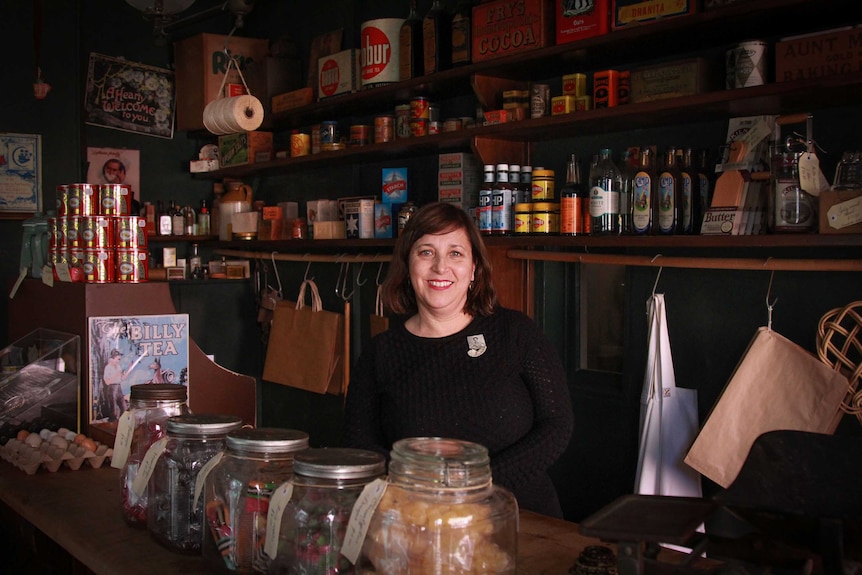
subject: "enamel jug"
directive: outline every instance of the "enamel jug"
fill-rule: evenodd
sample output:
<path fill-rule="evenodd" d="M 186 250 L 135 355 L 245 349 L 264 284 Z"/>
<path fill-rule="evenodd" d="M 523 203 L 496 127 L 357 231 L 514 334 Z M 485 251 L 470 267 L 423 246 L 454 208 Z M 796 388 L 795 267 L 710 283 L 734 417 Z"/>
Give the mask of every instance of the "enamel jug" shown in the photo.
<path fill-rule="evenodd" d="M 41 213 L 37 213 L 22 223 L 22 244 L 20 262 L 20 269 L 26 269 L 28 277 L 37 278 L 42 278 L 42 267 L 49 262 L 48 257 L 49 232 L 48 225 L 48 216 Z"/>

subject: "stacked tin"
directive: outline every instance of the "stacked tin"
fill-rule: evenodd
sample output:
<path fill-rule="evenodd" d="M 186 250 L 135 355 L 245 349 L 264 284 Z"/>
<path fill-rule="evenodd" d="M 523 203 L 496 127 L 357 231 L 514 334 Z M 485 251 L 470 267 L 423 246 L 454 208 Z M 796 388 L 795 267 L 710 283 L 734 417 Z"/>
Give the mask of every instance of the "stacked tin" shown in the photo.
<path fill-rule="evenodd" d="M 49 256 L 53 267 L 55 280 L 97 283 L 136 283 L 148 280 L 148 250 L 145 218 L 130 213 L 132 195 L 130 186 L 121 184 L 65 184 L 57 186 L 57 216 L 49 219 Z"/>

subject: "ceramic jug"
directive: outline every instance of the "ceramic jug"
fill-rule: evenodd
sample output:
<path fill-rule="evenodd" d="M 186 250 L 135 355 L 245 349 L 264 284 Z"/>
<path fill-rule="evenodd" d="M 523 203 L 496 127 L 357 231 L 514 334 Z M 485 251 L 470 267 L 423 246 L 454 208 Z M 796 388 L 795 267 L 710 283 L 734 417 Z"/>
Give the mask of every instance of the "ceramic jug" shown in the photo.
<path fill-rule="evenodd" d="M 36 212 L 32 217 L 22 222 L 22 244 L 20 262 L 20 269 L 27 269 L 27 276 L 34 278 L 42 278 L 42 267 L 48 263 L 48 247 L 49 242 L 48 215 Z"/>
<path fill-rule="evenodd" d="M 226 190 L 219 200 L 219 239 L 223 241 L 229 241 L 233 239 L 232 224 L 231 220 L 234 213 L 252 212 L 252 189 L 250 185 L 239 182 L 231 181 L 233 182 L 226 182 Z"/>

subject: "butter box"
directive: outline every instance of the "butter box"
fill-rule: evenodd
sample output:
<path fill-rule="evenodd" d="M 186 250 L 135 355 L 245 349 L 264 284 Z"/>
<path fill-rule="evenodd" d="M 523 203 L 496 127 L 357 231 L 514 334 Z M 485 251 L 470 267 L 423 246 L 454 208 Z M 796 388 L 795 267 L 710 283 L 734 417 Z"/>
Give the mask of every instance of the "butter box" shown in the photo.
<path fill-rule="evenodd" d="M 789 38 L 775 43 L 775 80 L 779 82 L 817 78 L 862 72 L 862 50 L 858 49 L 862 41 L 862 29 L 856 27 L 851 29 L 833 30 L 815 34 Z"/>
<path fill-rule="evenodd" d="M 697 9 L 697 0 L 612 0 L 612 28 L 616 30 L 632 26 L 656 22 L 667 18 L 683 16 L 695 13 Z"/>
<path fill-rule="evenodd" d="M 709 87 L 708 69 L 706 61 L 701 58 L 665 63 L 635 69 L 631 71 L 631 86 L 630 99 L 633 103 L 653 101 L 670 98 L 693 95 L 708 91 Z"/>
<path fill-rule="evenodd" d="M 556 44 L 563 44 L 605 34 L 610 31 L 610 0 L 594 0 L 582 2 L 571 0 L 555 0 Z"/>
<path fill-rule="evenodd" d="M 271 161 L 273 157 L 273 132 L 255 131 L 219 136 L 219 163 L 222 168 L 233 166 L 258 163 Z"/>
<path fill-rule="evenodd" d="M 356 92 L 360 87 L 360 77 L 359 73 L 360 65 L 359 58 L 360 50 L 348 49 L 318 59 L 318 99 L 321 100 L 343 94 Z"/>
<path fill-rule="evenodd" d="M 552 8 L 554 0 L 492 0 L 476 5 L 472 11 L 472 56 L 475 63 L 549 46 L 554 42 L 552 38 L 554 21 Z"/>

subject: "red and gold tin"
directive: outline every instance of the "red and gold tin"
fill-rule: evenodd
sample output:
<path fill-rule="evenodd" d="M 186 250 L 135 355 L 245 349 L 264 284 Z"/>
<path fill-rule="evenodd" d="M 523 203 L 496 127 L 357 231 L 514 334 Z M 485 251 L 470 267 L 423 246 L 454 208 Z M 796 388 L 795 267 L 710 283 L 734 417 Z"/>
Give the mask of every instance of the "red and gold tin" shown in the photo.
<path fill-rule="evenodd" d="M 370 143 L 371 126 L 367 125 L 352 125 L 350 128 L 350 133 L 349 146 L 364 146 Z"/>
<path fill-rule="evenodd" d="M 116 274 L 115 250 L 111 249 L 84 249 L 83 272 L 84 281 L 88 283 L 111 283 L 115 282 Z"/>
<path fill-rule="evenodd" d="M 107 216 L 118 216 L 130 214 L 131 195 L 131 186 L 122 184 L 103 184 L 99 186 L 99 211 L 96 213 Z"/>
<path fill-rule="evenodd" d="M 56 187 L 56 216 L 66 216 L 69 210 L 69 184 L 61 184 Z"/>
<path fill-rule="evenodd" d="M 50 217 L 47 219 L 48 223 L 48 249 L 57 249 L 61 244 L 61 240 L 59 232 L 59 223 L 57 217 Z"/>
<path fill-rule="evenodd" d="M 114 246 L 121 249 L 142 248 L 146 248 L 148 244 L 147 237 L 147 222 L 146 218 L 139 216 L 118 216 L 114 218 Z"/>
<path fill-rule="evenodd" d="M 383 143 L 393 141 L 395 136 L 395 119 L 394 115 L 380 115 L 375 117 L 374 126 L 374 143 Z"/>
<path fill-rule="evenodd" d="M 82 247 L 82 244 L 80 234 L 80 230 L 82 223 L 82 216 L 69 216 L 59 219 L 61 220 L 59 225 L 61 232 L 61 246 L 69 248 L 74 247 Z"/>
<path fill-rule="evenodd" d="M 109 216 L 97 215 L 95 216 L 82 216 L 80 219 L 80 228 L 78 231 L 81 247 L 85 248 L 109 248 L 113 247 L 114 237 L 113 222 L 113 218 Z"/>
<path fill-rule="evenodd" d="M 411 118 L 409 125 L 410 125 L 410 130 L 411 136 L 416 137 L 424 136 L 428 134 L 428 126 L 429 122 L 427 119 L 415 118 Z"/>
<path fill-rule="evenodd" d="M 429 120 L 431 111 L 430 110 L 431 106 L 429 98 L 424 97 L 414 97 L 410 103 L 410 119 L 422 119 Z"/>
<path fill-rule="evenodd" d="M 84 275 L 83 271 L 84 261 L 84 249 L 77 247 L 75 248 L 67 248 L 65 254 L 65 261 L 68 267 L 68 272 L 72 282 L 84 282 Z"/>
<path fill-rule="evenodd" d="M 138 283 L 148 281 L 148 250 L 134 248 L 128 249 L 118 248 L 116 251 L 116 281 L 119 283 Z"/>
<path fill-rule="evenodd" d="M 69 211 L 68 215 L 72 216 L 99 215 L 99 196 L 98 185 L 85 183 L 83 184 L 69 184 Z"/>
<path fill-rule="evenodd" d="M 397 139 L 408 138 L 411 136 L 410 130 L 411 104 L 398 104 L 395 109 L 395 134 Z"/>

